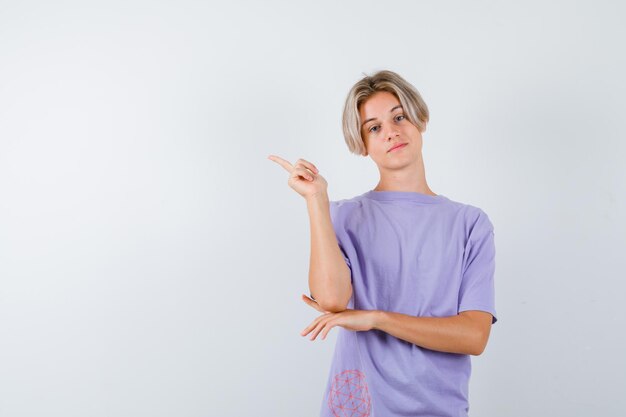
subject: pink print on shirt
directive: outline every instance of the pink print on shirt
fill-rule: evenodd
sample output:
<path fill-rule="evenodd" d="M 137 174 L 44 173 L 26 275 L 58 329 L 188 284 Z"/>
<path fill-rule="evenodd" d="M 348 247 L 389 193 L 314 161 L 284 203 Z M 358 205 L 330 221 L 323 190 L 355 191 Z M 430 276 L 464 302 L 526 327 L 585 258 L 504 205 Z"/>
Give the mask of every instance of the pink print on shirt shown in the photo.
<path fill-rule="evenodd" d="M 364 373 L 358 370 L 347 370 L 335 375 L 329 392 L 328 403 L 329 407 L 335 417 L 370 417 L 371 407 L 371 401 Z"/>

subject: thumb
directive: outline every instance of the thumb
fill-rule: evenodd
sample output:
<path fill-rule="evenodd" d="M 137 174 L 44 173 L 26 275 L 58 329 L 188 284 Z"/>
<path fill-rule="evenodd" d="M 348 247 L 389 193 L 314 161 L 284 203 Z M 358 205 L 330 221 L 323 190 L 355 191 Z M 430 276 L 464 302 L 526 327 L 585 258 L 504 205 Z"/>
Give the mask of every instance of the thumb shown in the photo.
<path fill-rule="evenodd" d="M 323 310 L 316 301 L 312 299 L 304 294 L 302 294 L 302 300 L 310 306 L 321 312 L 326 313 L 328 312 L 324 310 Z"/>

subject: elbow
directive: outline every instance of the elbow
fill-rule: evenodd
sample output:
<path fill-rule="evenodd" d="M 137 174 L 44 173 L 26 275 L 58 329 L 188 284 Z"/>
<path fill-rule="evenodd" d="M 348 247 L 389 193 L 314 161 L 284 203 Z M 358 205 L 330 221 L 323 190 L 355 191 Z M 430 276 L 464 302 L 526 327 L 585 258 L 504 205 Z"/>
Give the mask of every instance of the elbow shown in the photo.
<path fill-rule="evenodd" d="M 314 299 L 323 311 L 337 313 L 346 310 L 352 295 L 353 290 L 351 284 L 348 291 L 348 292 L 345 296 L 339 297 L 326 297 L 318 299 Z"/>
<path fill-rule="evenodd" d="M 319 306 L 325 311 L 333 313 L 337 313 L 343 311 L 347 309 L 347 302 L 345 303 L 337 302 L 333 301 L 322 300 L 318 301 Z"/>
<path fill-rule="evenodd" d="M 476 356 L 480 356 L 484 351 L 484 349 L 483 349 L 477 348 L 479 349 L 475 349 L 468 353 L 471 355 Z"/>
<path fill-rule="evenodd" d="M 329 312 L 336 313 L 347 310 L 347 307 L 352 296 L 352 290 L 350 287 L 350 291 L 347 297 L 342 299 L 325 299 L 318 301 L 318 305 L 325 311 Z"/>
<path fill-rule="evenodd" d="M 480 334 L 477 342 L 475 342 L 470 353 L 472 355 L 476 356 L 480 356 L 484 351 L 486 347 L 487 343 L 488 336 L 487 336 Z"/>

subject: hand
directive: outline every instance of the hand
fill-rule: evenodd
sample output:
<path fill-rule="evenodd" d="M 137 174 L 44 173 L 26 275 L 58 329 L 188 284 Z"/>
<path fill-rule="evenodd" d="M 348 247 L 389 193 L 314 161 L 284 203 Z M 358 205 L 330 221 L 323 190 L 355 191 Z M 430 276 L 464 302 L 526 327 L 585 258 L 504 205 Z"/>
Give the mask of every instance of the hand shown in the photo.
<path fill-rule="evenodd" d="M 317 318 L 301 332 L 301 337 L 313 332 L 309 338 L 312 342 L 321 331 L 323 341 L 331 328 L 336 326 L 340 326 L 352 331 L 367 331 L 374 328 L 374 310 L 359 310 L 349 309 L 336 313 L 327 312 L 320 308 L 315 301 L 303 294 L 303 300 L 312 307 L 321 312 L 325 313 Z"/>
<path fill-rule="evenodd" d="M 290 173 L 288 181 L 288 185 L 305 198 L 313 197 L 314 195 L 327 192 L 327 181 L 319 174 L 319 170 L 311 163 L 303 159 L 298 159 L 293 166 L 287 161 L 275 155 L 271 155 L 267 158 L 277 163 Z"/>

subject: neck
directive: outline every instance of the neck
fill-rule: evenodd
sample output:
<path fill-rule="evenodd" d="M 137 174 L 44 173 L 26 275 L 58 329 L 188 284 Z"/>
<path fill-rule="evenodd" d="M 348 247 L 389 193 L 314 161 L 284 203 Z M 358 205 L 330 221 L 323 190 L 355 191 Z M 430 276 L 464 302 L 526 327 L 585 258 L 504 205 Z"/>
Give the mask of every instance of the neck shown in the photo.
<path fill-rule="evenodd" d="M 419 158 L 414 165 L 402 167 L 401 169 L 390 170 L 388 169 L 379 169 L 380 175 L 380 179 L 373 191 L 395 191 L 416 192 L 429 195 L 437 195 L 429 187 L 426 180 L 423 159 Z"/>

